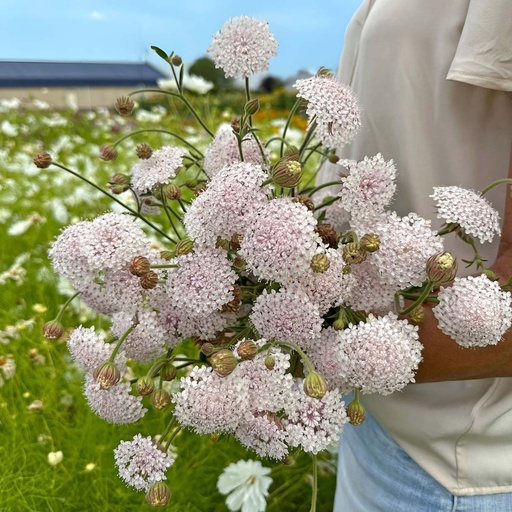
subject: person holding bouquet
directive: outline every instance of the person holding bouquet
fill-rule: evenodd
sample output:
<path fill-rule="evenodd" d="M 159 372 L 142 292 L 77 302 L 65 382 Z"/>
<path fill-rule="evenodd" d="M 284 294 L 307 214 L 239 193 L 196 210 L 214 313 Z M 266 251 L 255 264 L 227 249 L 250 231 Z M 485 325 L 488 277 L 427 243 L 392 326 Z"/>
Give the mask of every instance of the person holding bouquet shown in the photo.
<path fill-rule="evenodd" d="M 434 186 L 452 186 L 480 190 L 493 181 L 512 176 L 511 144 L 512 136 L 512 8 L 506 0 L 461 0 L 457 2 L 405 0 L 364 0 L 347 29 L 337 77 L 353 89 L 363 109 L 363 128 L 352 143 L 338 153 L 341 158 L 356 160 L 380 152 L 385 159 L 393 159 L 398 169 L 398 197 L 394 207 L 401 216 L 413 212 L 432 221 L 437 229 L 442 224 L 428 195 Z M 512 511 L 512 336 L 509 331 L 498 345 L 464 349 L 437 328 L 437 321 L 427 305 L 424 323 L 420 323 L 420 338 L 425 348 L 415 382 L 402 391 L 386 396 L 371 394 L 360 397 L 368 416 L 360 427 L 347 427 L 341 437 L 335 510 L 341 512 L 435 511 L 494 512 Z M 512 275 L 512 203 L 509 186 L 495 188 L 486 196 L 503 217 L 502 238 L 478 247 L 478 252 L 502 284 Z M 317 184 L 331 182 L 344 169 L 338 164 L 325 164 L 318 175 Z M 446 236 L 445 247 L 465 259 L 466 244 L 456 237 Z M 479 311 L 469 310 L 462 315 L 469 320 Z"/>

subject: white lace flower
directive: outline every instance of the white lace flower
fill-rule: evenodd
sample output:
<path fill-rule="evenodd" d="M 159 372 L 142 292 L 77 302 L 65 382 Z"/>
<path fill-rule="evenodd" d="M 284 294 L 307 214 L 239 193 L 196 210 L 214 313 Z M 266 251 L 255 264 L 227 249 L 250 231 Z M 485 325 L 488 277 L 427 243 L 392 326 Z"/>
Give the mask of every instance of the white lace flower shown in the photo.
<path fill-rule="evenodd" d="M 253 512 L 263 512 L 266 508 L 266 503 L 265 498 L 269 494 L 268 490 L 272 482 L 272 478 L 268 476 L 272 470 L 262 466 L 261 462 L 250 460 L 241 460 L 236 463 L 231 463 L 220 476 L 217 483 L 217 487 L 220 493 L 228 496 L 226 500 L 226 505 L 230 511 Z"/>

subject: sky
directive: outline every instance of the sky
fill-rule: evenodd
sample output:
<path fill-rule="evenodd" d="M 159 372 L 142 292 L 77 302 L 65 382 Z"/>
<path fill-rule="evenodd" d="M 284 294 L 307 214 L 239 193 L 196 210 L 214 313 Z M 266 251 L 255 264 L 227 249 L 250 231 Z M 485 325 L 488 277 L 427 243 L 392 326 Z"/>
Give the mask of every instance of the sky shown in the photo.
<path fill-rule="evenodd" d="M 336 69 L 346 26 L 362 0 L 255 0 L 251 2 L 236 0 L 0 0 L 0 59 L 90 61 L 148 61 L 161 66 L 165 66 L 148 47 L 155 44 L 168 52 L 172 51 L 181 56 L 187 65 L 205 54 L 213 36 L 230 17 L 245 15 L 267 20 L 279 44 L 278 56 L 271 59 L 269 73 L 283 77 L 291 76 L 299 69 L 317 70 L 321 66 Z"/>

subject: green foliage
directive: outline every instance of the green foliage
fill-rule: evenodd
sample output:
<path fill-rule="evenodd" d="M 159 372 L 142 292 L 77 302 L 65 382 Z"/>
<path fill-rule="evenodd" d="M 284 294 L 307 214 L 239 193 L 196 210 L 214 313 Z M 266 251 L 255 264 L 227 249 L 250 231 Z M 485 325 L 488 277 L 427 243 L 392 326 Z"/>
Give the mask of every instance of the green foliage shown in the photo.
<path fill-rule="evenodd" d="M 217 89 L 229 89 L 233 87 L 235 81 L 231 78 L 226 78 L 223 71 L 220 69 L 215 67 L 213 60 L 207 57 L 202 57 L 195 60 L 190 67 L 188 71 L 190 75 L 195 75 L 201 77 L 214 84 Z"/>

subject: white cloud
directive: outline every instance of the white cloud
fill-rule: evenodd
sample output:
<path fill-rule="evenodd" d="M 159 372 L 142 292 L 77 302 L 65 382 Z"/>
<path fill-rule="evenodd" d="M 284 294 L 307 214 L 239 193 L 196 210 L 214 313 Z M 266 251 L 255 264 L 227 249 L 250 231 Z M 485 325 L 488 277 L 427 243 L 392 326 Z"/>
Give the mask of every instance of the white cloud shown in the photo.
<path fill-rule="evenodd" d="M 90 15 L 92 19 L 102 21 L 106 19 L 106 16 L 101 13 L 98 11 L 92 11 Z"/>

